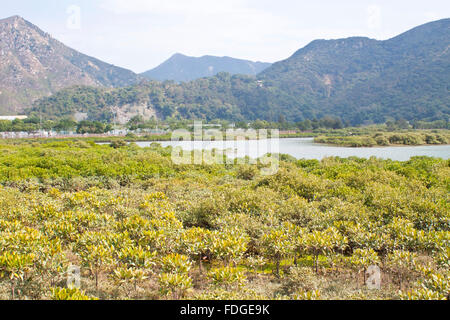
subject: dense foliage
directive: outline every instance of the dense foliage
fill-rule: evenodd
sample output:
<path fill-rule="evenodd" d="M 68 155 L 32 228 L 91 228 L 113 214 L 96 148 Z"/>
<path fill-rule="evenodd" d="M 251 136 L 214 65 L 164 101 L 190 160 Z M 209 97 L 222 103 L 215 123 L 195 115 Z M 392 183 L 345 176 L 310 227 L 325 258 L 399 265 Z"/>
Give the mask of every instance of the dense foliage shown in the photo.
<path fill-rule="evenodd" d="M 65 116 L 71 116 L 77 112 L 87 113 L 89 119 L 104 120 L 112 121 L 114 116 L 113 110 L 128 105 L 143 105 L 152 110 L 162 119 L 173 117 L 180 119 L 202 119 L 206 120 L 221 119 L 234 121 L 264 119 L 272 121 L 277 121 L 282 112 L 274 106 L 281 103 L 293 104 L 295 100 L 285 95 L 277 89 L 268 89 L 261 87 L 255 77 L 239 75 L 232 76 L 226 73 L 221 73 L 216 76 L 179 84 L 172 82 L 146 82 L 132 87 L 113 89 L 104 89 L 88 87 L 77 87 L 65 89 L 51 96 L 37 101 L 29 112 L 33 114 L 41 114 L 45 117 L 54 118 Z M 300 115 L 291 120 L 295 121 L 304 119 Z M 268 109 L 269 105 L 274 107 L 272 112 Z"/>
<path fill-rule="evenodd" d="M 346 136 L 320 136 L 315 138 L 316 143 L 334 144 L 335 145 L 351 147 L 370 147 L 379 146 L 402 145 L 445 145 L 450 143 L 450 133 L 447 129 L 442 131 L 434 130 L 432 131 L 420 131 L 398 132 L 379 132 L 368 135 L 355 135 L 351 134 Z"/>
<path fill-rule="evenodd" d="M 31 117 L 26 119 L 4 120 L 0 120 L 0 132 L 25 132 L 32 133 L 41 130 L 52 130 L 56 132 L 76 132 L 80 134 L 89 133 L 96 133 L 96 134 L 108 132 L 112 130 L 112 126 L 103 122 L 95 121 L 89 121 L 85 120 L 77 122 L 69 118 L 64 118 L 57 120 L 49 120 L 43 121 L 37 117 Z"/>
<path fill-rule="evenodd" d="M 174 165 L 170 159 L 171 149 L 154 144 L 149 148 L 139 148 L 134 145 L 114 147 L 82 141 L 47 141 L 3 141 L 0 145 L 0 298 L 20 299 L 156 299 L 445 299 L 449 291 L 449 222 L 450 161 L 418 156 L 406 162 L 351 158 L 327 158 L 322 161 L 298 160 L 283 155 L 280 169 L 274 176 L 261 176 L 258 165 Z M 362 272 L 371 264 L 378 264 L 383 271 L 382 291 L 365 290 Z M 67 272 L 70 265 L 81 267 L 81 289 L 66 285 Z"/>

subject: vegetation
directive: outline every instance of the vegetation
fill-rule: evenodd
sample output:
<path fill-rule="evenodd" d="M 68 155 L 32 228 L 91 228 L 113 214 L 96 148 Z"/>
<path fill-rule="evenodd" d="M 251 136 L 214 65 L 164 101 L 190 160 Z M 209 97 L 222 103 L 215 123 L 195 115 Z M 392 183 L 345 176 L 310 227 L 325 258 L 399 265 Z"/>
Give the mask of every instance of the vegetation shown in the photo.
<path fill-rule="evenodd" d="M 404 163 L 390 160 L 327 158 L 321 161 L 285 158 L 275 176 L 260 175 L 261 165 L 174 165 L 170 159 L 171 149 L 154 144 L 149 148 L 140 148 L 133 144 L 113 147 L 80 140 L 0 141 L 0 299 L 55 299 L 59 300 L 116 299 L 446 299 L 449 291 L 450 210 L 448 202 L 450 161 L 419 156 Z M 380 265 L 383 275 L 381 291 L 369 291 L 361 283 L 361 273 L 371 264 Z M 81 267 L 81 288 L 66 287 L 68 266 Z"/>
<path fill-rule="evenodd" d="M 38 117 L 31 117 L 23 120 L 19 119 L 9 121 L 11 120 L 0 120 L 0 132 L 26 132 L 30 133 L 39 131 L 40 130 L 52 130 L 58 132 L 75 132 L 81 134 L 89 133 L 96 134 L 108 132 L 112 130 L 112 125 L 96 121 L 83 121 L 77 122 L 69 118 L 63 118 L 56 120 L 49 120 L 43 121 Z"/>
<path fill-rule="evenodd" d="M 105 87 L 130 85 L 140 81 L 140 77 L 131 71 L 101 61 L 92 57 L 87 56 L 70 48 L 53 38 L 46 32 L 19 16 L 14 16 L 4 19 L 0 19 L 0 32 L 2 36 L 2 63 L 0 67 L 0 114 L 16 114 L 29 106 L 37 99 L 66 87 L 78 84 L 89 84 L 95 86 L 100 85 Z M 9 76 L 12 72 L 22 81 L 17 81 Z M 26 64 L 28 68 L 21 68 Z"/>
<path fill-rule="evenodd" d="M 414 146 L 421 145 L 444 145 L 450 143 L 450 132 L 447 130 L 438 131 L 437 129 L 432 131 L 415 131 L 393 132 L 379 132 L 368 135 L 367 134 L 356 136 L 358 135 L 340 136 L 320 136 L 315 138 L 315 142 L 318 143 L 330 144 L 349 147 L 368 147 L 381 146 L 404 145 L 410 145 Z"/>
<path fill-rule="evenodd" d="M 276 63 L 256 76 L 236 75 L 224 73 L 179 84 L 172 81 L 159 82 L 151 81 L 124 88 L 111 89 L 87 87 L 76 87 L 63 90 L 37 101 L 29 112 L 38 113 L 50 118 L 69 116 L 77 112 L 87 113 L 90 120 L 101 120 L 112 121 L 114 110 L 120 107 L 124 111 L 131 105 L 146 107 L 160 118 L 193 119 L 243 121 L 265 120 L 275 122 L 282 118 L 290 122 L 299 122 L 333 116 L 351 125 L 380 124 L 392 119 L 396 120 L 405 119 L 410 122 L 447 120 L 450 114 L 447 85 L 449 81 L 447 44 L 450 40 L 448 34 L 449 19 L 442 19 L 419 27 L 387 41 L 378 41 L 360 37 L 336 40 L 318 40 L 299 50 L 290 58 Z"/>
<path fill-rule="evenodd" d="M 383 123 L 391 118 L 396 120 L 403 119 L 410 121 L 424 120 L 429 121 L 448 119 L 450 114 L 450 106 L 447 85 L 450 81 L 450 75 L 447 71 L 449 54 L 446 48 L 450 40 L 450 34 L 444 30 L 450 26 L 450 19 L 442 19 L 415 28 L 386 41 L 382 41 L 361 37 L 331 40 L 316 40 L 293 54 L 290 58 L 276 63 L 257 76 L 266 88 L 280 90 L 288 99 L 278 98 L 275 104 L 271 101 L 259 106 L 265 110 L 278 110 L 289 120 L 301 115 L 306 119 L 319 118 L 326 115 L 338 116 L 349 121 L 353 125 L 375 123 Z"/>
<path fill-rule="evenodd" d="M 260 106 L 261 102 L 266 104 L 265 100 L 270 100 L 274 103 L 282 103 L 289 99 L 287 97 L 280 101 L 278 96 L 271 93 L 277 89 L 268 90 L 260 87 L 255 77 L 240 75 L 232 75 L 225 73 L 221 73 L 216 76 L 179 84 L 170 81 L 162 82 L 150 81 L 126 88 L 108 89 L 78 86 L 62 90 L 49 97 L 46 97 L 36 101 L 32 109 L 27 111 L 31 114 L 41 114 L 45 117 L 52 119 L 69 116 L 79 112 L 87 113 L 90 120 L 99 120 L 114 121 L 113 108 L 129 105 L 145 105 L 149 109 L 155 111 L 159 118 L 164 119 L 170 118 L 183 119 L 203 119 L 208 121 L 216 119 L 221 119 L 233 121 L 238 121 L 264 119 L 271 121 L 277 121 L 282 112 L 267 114 Z M 284 96 L 281 92 L 276 95 Z"/>

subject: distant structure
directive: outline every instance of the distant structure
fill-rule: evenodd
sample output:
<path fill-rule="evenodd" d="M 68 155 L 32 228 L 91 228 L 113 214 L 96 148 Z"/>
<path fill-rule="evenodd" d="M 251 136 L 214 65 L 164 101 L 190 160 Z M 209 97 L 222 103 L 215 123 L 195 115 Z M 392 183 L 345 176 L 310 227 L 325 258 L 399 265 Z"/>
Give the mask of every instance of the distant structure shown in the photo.
<path fill-rule="evenodd" d="M 284 130 L 283 132 L 283 130 L 278 133 L 281 135 L 285 135 L 296 134 L 299 133 L 295 130 Z"/>
<path fill-rule="evenodd" d="M 86 120 L 88 119 L 88 115 L 87 113 L 77 112 L 74 115 L 75 121 L 79 122 L 81 121 Z"/>
<path fill-rule="evenodd" d="M 0 120 L 7 120 L 12 121 L 17 119 L 22 120 L 29 118 L 26 116 L 21 115 L 17 115 L 15 116 L 0 116 Z"/>

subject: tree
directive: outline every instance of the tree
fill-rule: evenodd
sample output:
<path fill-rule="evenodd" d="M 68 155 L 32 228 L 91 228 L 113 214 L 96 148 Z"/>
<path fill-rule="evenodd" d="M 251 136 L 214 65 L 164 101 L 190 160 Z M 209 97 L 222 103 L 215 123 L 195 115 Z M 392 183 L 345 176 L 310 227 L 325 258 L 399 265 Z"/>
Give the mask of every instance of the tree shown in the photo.
<path fill-rule="evenodd" d="M 261 249 L 263 254 L 268 258 L 274 260 L 276 267 L 275 271 L 278 278 L 280 275 L 280 266 L 281 260 L 293 252 L 293 244 L 289 236 L 285 231 L 281 230 L 273 230 L 268 233 L 262 236 L 261 241 Z"/>
<path fill-rule="evenodd" d="M 249 240 L 248 236 L 241 230 L 237 229 L 231 230 L 225 230 L 225 232 L 217 233 L 211 233 L 209 241 L 210 245 L 210 250 L 213 256 L 224 260 L 227 265 L 234 264 L 239 260 L 240 260 L 247 250 L 247 247 Z"/>
<path fill-rule="evenodd" d="M 234 267 L 226 266 L 228 267 L 222 267 L 213 269 L 209 272 L 209 276 L 212 280 L 215 285 L 224 285 L 228 291 L 232 286 L 237 286 L 239 287 L 243 285 L 246 280 L 246 277 L 243 272 Z"/>
<path fill-rule="evenodd" d="M 113 270 L 111 277 L 112 279 L 117 286 L 125 286 L 129 283 L 133 283 L 134 290 L 136 293 L 138 284 L 142 282 L 148 278 L 145 271 L 141 269 L 134 267 L 127 267 L 123 266 Z"/>
<path fill-rule="evenodd" d="M 32 270 L 36 257 L 34 254 L 21 254 L 5 252 L 0 256 L 0 278 L 7 278 L 10 283 L 10 287 L 11 299 L 14 300 L 15 298 L 16 288 L 18 283 L 23 283 L 26 279 L 27 273 Z"/>
<path fill-rule="evenodd" d="M 363 269 L 364 281 L 363 283 L 367 282 L 366 281 L 366 272 L 368 267 L 372 265 L 380 264 L 380 260 L 376 252 L 372 249 L 356 249 L 353 253 L 353 254 L 350 258 L 350 263 L 352 267 L 361 268 Z"/>
<path fill-rule="evenodd" d="M 186 291 L 192 287 L 192 280 L 187 274 L 162 273 L 158 279 L 160 287 L 161 292 L 165 295 L 172 294 L 172 299 L 177 300 L 181 299 L 185 295 Z"/>
<path fill-rule="evenodd" d="M 348 241 L 346 237 L 342 236 L 336 228 L 332 227 L 322 231 L 314 231 L 308 234 L 302 235 L 300 241 L 302 242 L 306 252 L 313 255 L 314 261 L 313 266 L 318 274 L 319 259 L 319 255 L 323 254 L 327 256 L 338 250 L 343 250 L 347 245 Z"/>
<path fill-rule="evenodd" d="M 112 264 L 112 257 L 113 248 L 106 244 L 92 244 L 84 247 L 79 253 L 81 259 L 82 265 L 88 269 L 94 277 L 96 290 L 98 291 L 99 283 L 99 274 Z"/>
<path fill-rule="evenodd" d="M 395 250 L 388 255 L 385 263 L 385 267 L 392 272 L 397 279 L 400 291 L 402 289 L 402 285 L 405 280 L 408 281 L 413 275 L 417 269 L 417 254 L 406 251 L 399 250 Z"/>
<path fill-rule="evenodd" d="M 183 255 L 175 254 L 171 254 L 161 259 L 161 269 L 163 273 L 159 276 L 160 290 L 165 294 L 172 293 L 173 300 L 177 300 L 183 297 L 187 290 L 192 287 L 192 280 L 188 274 L 190 270 L 192 265 L 188 257 Z"/>
<path fill-rule="evenodd" d="M 208 230 L 200 228 L 190 228 L 183 233 L 182 236 L 183 247 L 184 251 L 188 253 L 194 260 L 198 261 L 199 270 L 202 274 L 202 261 L 206 254 L 210 249 L 208 239 L 211 235 L 211 232 Z"/>
<path fill-rule="evenodd" d="M 68 131 L 72 130 L 77 127 L 77 123 L 71 119 L 65 118 L 57 122 L 54 128 L 57 131 Z"/>

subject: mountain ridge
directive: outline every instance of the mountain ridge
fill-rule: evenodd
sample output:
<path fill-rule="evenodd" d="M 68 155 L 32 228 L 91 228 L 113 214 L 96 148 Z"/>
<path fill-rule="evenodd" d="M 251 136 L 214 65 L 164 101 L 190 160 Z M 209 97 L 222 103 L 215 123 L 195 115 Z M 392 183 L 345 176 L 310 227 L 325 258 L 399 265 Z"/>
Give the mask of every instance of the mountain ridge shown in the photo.
<path fill-rule="evenodd" d="M 144 77 L 150 80 L 164 81 L 169 80 L 180 82 L 185 82 L 194 80 L 205 77 L 213 76 L 221 72 L 227 72 L 231 74 L 235 74 L 256 75 L 263 70 L 271 65 L 270 63 L 249 61 L 249 60 L 238 59 L 227 56 L 220 56 L 204 55 L 200 57 L 193 57 L 178 53 L 175 54 L 158 66 L 141 74 Z"/>
<path fill-rule="evenodd" d="M 93 57 L 88 56 L 66 46 L 30 22 L 17 15 L 0 20 L 0 112 L 10 114 L 17 113 L 30 106 L 34 100 L 46 96 L 66 87 L 74 85 L 86 85 L 112 87 L 132 85 L 140 81 L 140 77 L 132 71 L 109 64 Z"/>
<path fill-rule="evenodd" d="M 328 116 L 339 117 L 346 122 L 354 124 L 380 123 L 389 119 L 426 120 L 448 119 L 450 115 L 450 19 L 443 19 L 416 27 L 388 40 L 377 40 L 364 37 L 354 37 L 330 40 L 314 40 L 283 61 L 277 62 L 255 76 L 220 72 L 213 76 L 181 83 L 148 81 L 135 85 L 117 89 L 100 88 L 95 90 L 89 87 L 99 86 L 97 78 L 86 78 L 95 84 L 79 80 L 75 88 L 64 89 L 49 97 L 45 97 L 35 102 L 33 108 L 28 109 L 29 113 L 38 112 L 48 117 L 72 116 L 74 112 L 86 112 L 91 119 L 106 120 L 113 118 L 112 110 L 122 114 L 123 120 L 141 113 L 147 116 L 203 119 L 252 120 L 258 119 L 276 121 L 282 117 L 289 121 L 300 121 Z M 90 63 L 96 65 L 94 58 L 77 59 L 79 53 L 69 49 L 76 63 L 93 74 Z M 183 60 L 193 58 L 175 53 L 174 58 Z M 46 53 L 46 46 L 35 46 Z"/>
<path fill-rule="evenodd" d="M 273 65 L 258 75 L 258 79 L 269 86 L 280 88 L 289 94 L 299 97 L 309 106 L 325 109 L 331 114 L 347 117 L 353 112 L 351 122 L 363 122 L 375 117 L 379 123 L 387 115 L 394 117 L 409 115 L 408 107 L 421 114 L 427 113 L 420 109 L 429 108 L 438 117 L 440 103 L 443 111 L 448 114 L 450 102 L 447 86 L 450 82 L 450 19 L 443 19 L 416 27 L 390 39 L 382 41 L 363 37 L 354 37 L 343 39 L 314 41 L 297 51 L 290 57 Z M 403 109 L 399 113 L 395 109 Z M 364 113 L 372 114 L 367 117 Z"/>

